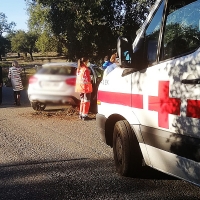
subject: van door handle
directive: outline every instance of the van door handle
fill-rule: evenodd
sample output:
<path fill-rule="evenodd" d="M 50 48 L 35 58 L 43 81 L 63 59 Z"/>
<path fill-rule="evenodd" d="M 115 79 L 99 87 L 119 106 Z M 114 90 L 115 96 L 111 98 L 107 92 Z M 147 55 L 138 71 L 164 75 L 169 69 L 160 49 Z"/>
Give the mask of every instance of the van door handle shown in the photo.
<path fill-rule="evenodd" d="M 181 82 L 181 83 L 186 84 L 192 84 L 193 85 L 200 84 L 200 79 L 183 79 Z"/>

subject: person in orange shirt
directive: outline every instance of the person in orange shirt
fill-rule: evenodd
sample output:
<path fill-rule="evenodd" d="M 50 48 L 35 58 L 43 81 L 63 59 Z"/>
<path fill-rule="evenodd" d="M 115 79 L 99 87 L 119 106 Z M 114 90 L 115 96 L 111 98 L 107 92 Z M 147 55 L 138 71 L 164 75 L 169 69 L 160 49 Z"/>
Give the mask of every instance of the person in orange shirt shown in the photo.
<path fill-rule="evenodd" d="M 80 60 L 78 60 L 78 66 L 76 74 L 76 82 L 75 91 L 79 93 L 80 93 L 80 101 L 81 99 L 79 113 L 79 118 L 83 120 L 89 120 L 88 114 L 90 106 L 90 102 L 92 90 L 92 86 L 90 74 L 90 70 L 88 69 L 89 63 L 89 59 L 86 57 L 84 57 Z"/>

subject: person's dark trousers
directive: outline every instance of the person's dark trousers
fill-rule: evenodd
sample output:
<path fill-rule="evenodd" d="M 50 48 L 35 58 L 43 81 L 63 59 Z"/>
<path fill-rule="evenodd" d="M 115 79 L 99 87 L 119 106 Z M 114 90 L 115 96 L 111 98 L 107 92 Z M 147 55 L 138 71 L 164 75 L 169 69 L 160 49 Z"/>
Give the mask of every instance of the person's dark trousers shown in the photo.
<path fill-rule="evenodd" d="M 14 96 L 14 104 L 17 105 L 17 92 L 15 91 L 13 92 Z"/>
<path fill-rule="evenodd" d="M 14 100 L 15 102 L 14 103 L 15 105 L 20 106 L 21 105 L 20 102 L 20 91 L 14 91 Z"/>
<path fill-rule="evenodd" d="M 3 81 L 2 72 L 2 68 L 0 65 L 0 106 L 2 103 L 2 93 Z"/>
<path fill-rule="evenodd" d="M 14 91 L 14 102 L 15 100 L 14 104 L 19 106 L 20 104 L 20 91 Z"/>

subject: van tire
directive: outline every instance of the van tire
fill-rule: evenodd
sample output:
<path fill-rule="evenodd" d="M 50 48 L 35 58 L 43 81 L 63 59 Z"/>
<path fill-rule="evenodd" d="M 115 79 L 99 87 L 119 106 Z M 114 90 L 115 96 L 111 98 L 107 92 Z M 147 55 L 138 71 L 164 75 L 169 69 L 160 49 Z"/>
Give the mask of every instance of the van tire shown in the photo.
<path fill-rule="evenodd" d="M 135 134 L 132 128 L 129 123 L 125 120 L 121 120 L 116 123 L 114 127 L 113 136 L 113 151 L 115 164 L 117 173 L 118 173 L 123 176 L 133 176 L 137 174 L 141 170 L 142 164 L 142 154 Z"/>

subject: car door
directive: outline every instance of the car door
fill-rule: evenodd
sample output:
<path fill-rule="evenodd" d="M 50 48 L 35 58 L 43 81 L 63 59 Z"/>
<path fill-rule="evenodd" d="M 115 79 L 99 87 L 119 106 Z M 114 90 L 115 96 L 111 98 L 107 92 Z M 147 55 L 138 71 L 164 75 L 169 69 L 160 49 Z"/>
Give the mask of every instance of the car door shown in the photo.
<path fill-rule="evenodd" d="M 93 90 L 91 96 L 91 102 L 90 111 L 96 113 L 97 111 L 97 93 L 98 87 L 102 79 L 103 73 L 103 71 L 101 69 L 94 65 L 95 66 L 92 66 L 88 69 L 90 69 L 90 73 L 91 77 Z"/>
<path fill-rule="evenodd" d="M 200 27 L 199 23 L 200 19 L 200 1 L 193 1 L 189 0 L 179 1 L 174 1 L 170 0 L 166 2 L 162 2 L 153 18 L 144 32 L 143 60 L 147 63 L 145 68 L 132 74 L 132 105 L 133 111 L 136 115 L 140 123 L 139 131 L 141 131 L 144 142 L 141 146 L 144 146 L 148 152 L 150 163 L 154 168 L 167 172 L 199 184 L 200 176 L 199 168 L 200 156 L 200 98 L 200 54 L 199 45 Z M 139 94 L 143 97 L 142 100 L 141 107 L 135 107 L 139 100 L 135 98 L 134 94 Z"/>

